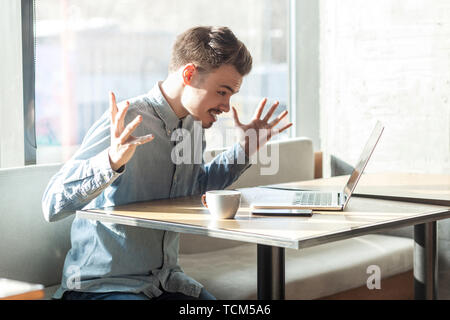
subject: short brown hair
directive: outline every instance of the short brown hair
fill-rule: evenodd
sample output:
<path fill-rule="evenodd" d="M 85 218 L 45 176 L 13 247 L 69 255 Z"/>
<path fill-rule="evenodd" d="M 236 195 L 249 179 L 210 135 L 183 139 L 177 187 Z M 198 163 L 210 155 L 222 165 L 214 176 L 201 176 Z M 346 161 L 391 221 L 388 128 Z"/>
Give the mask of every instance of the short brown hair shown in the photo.
<path fill-rule="evenodd" d="M 244 76 L 251 72 L 252 64 L 252 58 L 250 53 L 246 47 L 233 33 L 229 28 L 225 27 L 200 26 L 189 29 L 178 36 L 173 48 L 169 71 L 172 72 L 189 63 L 194 63 L 200 72 L 209 72 L 223 65 L 228 64 L 233 65 L 240 74 Z"/>

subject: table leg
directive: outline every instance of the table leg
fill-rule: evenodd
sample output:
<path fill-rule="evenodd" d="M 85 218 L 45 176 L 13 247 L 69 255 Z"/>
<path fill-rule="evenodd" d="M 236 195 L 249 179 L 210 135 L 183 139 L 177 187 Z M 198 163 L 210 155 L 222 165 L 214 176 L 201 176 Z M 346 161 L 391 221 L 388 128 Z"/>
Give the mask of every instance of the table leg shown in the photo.
<path fill-rule="evenodd" d="M 257 292 L 259 300 L 283 300 L 285 297 L 285 252 L 283 248 L 258 244 L 257 247 Z"/>
<path fill-rule="evenodd" d="M 414 296 L 416 300 L 421 300 L 425 299 L 430 300 L 438 298 L 438 258 L 437 243 L 437 221 L 416 225 L 414 227 Z"/>

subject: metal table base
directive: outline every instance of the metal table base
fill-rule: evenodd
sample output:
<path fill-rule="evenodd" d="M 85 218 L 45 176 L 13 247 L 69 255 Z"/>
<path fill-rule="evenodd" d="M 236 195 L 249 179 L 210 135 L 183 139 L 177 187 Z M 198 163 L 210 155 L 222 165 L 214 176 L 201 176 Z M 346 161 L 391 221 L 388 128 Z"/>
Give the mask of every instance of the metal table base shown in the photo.
<path fill-rule="evenodd" d="M 438 252 L 437 248 L 438 244 L 437 237 L 437 221 L 421 224 L 414 226 L 414 298 L 417 300 L 429 300 L 438 299 Z"/>
<path fill-rule="evenodd" d="M 257 295 L 259 300 L 285 300 L 285 249 L 279 247 L 257 244 Z"/>
<path fill-rule="evenodd" d="M 414 297 L 416 300 L 433 299 L 438 299 L 438 279 L 437 222 L 435 221 L 414 226 Z M 285 299 L 285 249 L 280 247 L 257 244 L 257 295 L 259 300 L 281 300 Z"/>

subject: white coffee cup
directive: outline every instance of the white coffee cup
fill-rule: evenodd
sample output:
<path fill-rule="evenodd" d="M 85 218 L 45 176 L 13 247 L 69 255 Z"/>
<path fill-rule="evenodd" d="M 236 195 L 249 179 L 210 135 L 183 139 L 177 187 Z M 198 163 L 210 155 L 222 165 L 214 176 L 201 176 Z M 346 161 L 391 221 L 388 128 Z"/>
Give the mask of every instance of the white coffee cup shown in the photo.
<path fill-rule="evenodd" d="M 202 202 L 205 207 L 208 208 L 212 216 L 212 217 L 220 219 L 233 219 L 240 205 L 241 194 L 239 191 L 229 190 L 217 190 L 213 191 L 209 191 L 202 195 Z"/>

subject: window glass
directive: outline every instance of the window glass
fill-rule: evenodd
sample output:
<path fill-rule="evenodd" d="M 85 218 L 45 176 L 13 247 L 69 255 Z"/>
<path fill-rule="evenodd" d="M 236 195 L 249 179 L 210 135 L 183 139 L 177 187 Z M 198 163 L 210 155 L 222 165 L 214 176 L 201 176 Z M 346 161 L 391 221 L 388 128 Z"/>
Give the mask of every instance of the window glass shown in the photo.
<path fill-rule="evenodd" d="M 196 0 L 184 1 L 176 0 L 152 1 L 130 0 L 75 0 L 38 0 L 36 7 L 36 111 L 37 163 L 66 161 L 78 147 L 90 126 L 108 109 L 108 91 L 114 91 L 120 101 L 148 92 L 156 82 L 166 78 L 171 49 L 176 35 L 195 25 L 217 25 L 228 26 L 247 45 L 254 59 L 253 70 L 245 79 L 240 92 L 231 101 L 237 108 L 243 122 L 250 120 L 261 98 L 268 97 L 270 102 L 280 100 L 279 113 L 287 108 L 288 92 L 288 70 L 287 61 L 288 1 L 256 0 L 239 0 L 217 1 Z M 206 130 L 207 148 L 216 148 L 235 142 L 217 138 L 219 132 L 225 138 L 224 130 L 233 126 L 232 112 L 220 117 L 218 122 L 210 129 Z M 287 132 L 280 135 L 278 139 L 286 138 Z"/>

